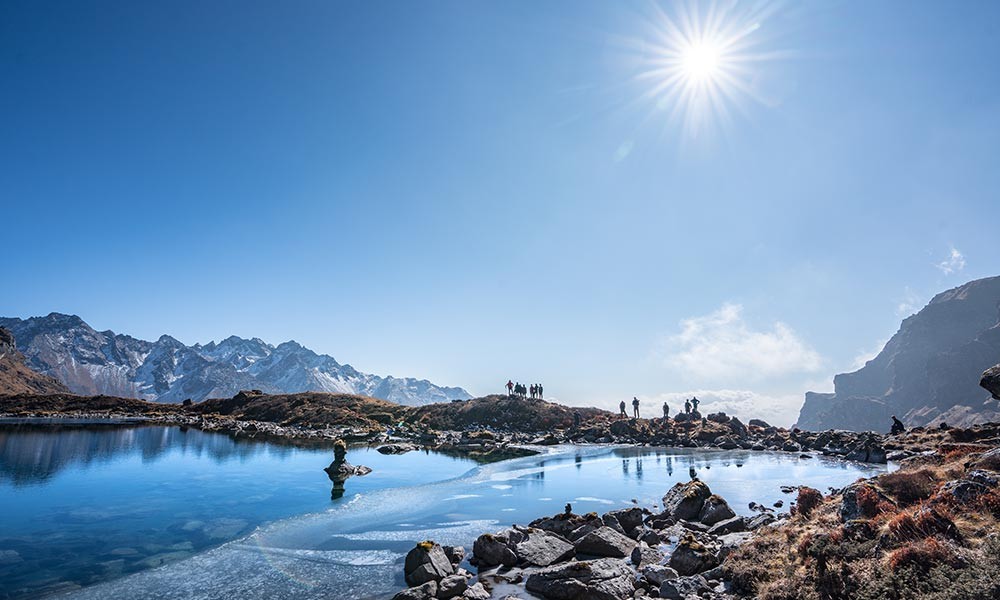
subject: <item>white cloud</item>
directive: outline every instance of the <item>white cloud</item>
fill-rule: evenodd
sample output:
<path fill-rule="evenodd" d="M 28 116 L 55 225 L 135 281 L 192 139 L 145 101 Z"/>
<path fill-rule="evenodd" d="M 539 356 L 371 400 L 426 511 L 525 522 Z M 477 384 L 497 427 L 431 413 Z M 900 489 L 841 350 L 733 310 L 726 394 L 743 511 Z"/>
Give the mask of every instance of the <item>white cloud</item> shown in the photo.
<path fill-rule="evenodd" d="M 795 373 L 814 372 L 820 369 L 823 361 L 820 355 L 800 338 L 788 325 L 777 320 L 769 329 L 753 330 L 742 317 L 743 306 L 736 304 L 724 304 L 720 309 L 705 316 L 694 317 L 681 321 L 681 332 L 665 339 L 665 363 L 668 367 L 699 379 L 717 382 L 721 380 L 756 380 Z"/>
<path fill-rule="evenodd" d="M 962 271 L 966 265 L 966 261 L 964 256 L 959 250 L 954 247 L 951 247 L 949 254 L 944 260 L 936 264 L 935 266 L 946 275 L 948 275 Z"/>
<path fill-rule="evenodd" d="M 738 417 L 745 423 L 752 418 L 762 419 L 773 425 L 788 427 L 796 421 L 801 407 L 804 401 L 804 395 L 800 393 L 772 396 L 748 390 L 731 390 L 727 389 L 713 390 L 700 389 L 681 392 L 672 392 L 640 397 L 642 404 L 642 410 L 650 416 L 660 416 L 663 401 L 668 403 L 671 416 L 683 410 L 684 400 L 697 396 L 700 402 L 699 411 L 704 415 L 715 412 L 724 412 L 728 415 Z"/>

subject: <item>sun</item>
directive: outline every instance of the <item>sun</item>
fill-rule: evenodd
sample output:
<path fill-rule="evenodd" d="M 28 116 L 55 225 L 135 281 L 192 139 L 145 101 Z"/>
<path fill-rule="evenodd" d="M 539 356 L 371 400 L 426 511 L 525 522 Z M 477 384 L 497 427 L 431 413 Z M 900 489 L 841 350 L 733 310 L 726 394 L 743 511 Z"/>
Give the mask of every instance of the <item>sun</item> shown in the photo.
<path fill-rule="evenodd" d="M 712 80 L 719 74 L 722 67 L 723 58 L 720 45 L 710 41 L 702 41 L 691 44 L 682 50 L 680 57 L 681 67 L 686 77 L 694 81 L 701 82 Z"/>
<path fill-rule="evenodd" d="M 651 100 L 655 111 L 665 111 L 669 122 L 681 122 L 683 137 L 695 137 L 718 125 L 726 125 L 735 111 L 744 112 L 747 99 L 767 104 L 758 87 L 760 71 L 765 63 L 781 56 L 781 52 L 768 48 L 762 33 L 762 26 L 773 13 L 777 4 L 768 0 L 748 4 L 722 0 L 671 4 L 669 13 L 659 8 L 647 24 L 649 33 L 634 46 L 642 52 L 636 79 L 645 87 L 641 99 Z"/>

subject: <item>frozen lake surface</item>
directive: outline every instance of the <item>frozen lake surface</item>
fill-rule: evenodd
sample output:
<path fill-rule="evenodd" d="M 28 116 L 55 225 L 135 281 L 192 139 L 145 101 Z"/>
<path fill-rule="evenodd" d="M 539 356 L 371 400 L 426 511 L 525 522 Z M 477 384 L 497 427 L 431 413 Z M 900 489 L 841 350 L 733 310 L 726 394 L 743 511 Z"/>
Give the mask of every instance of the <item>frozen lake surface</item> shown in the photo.
<path fill-rule="evenodd" d="M 751 501 L 767 504 L 792 498 L 779 490 L 782 485 L 809 485 L 824 491 L 885 469 L 818 457 L 804 459 L 795 454 L 656 448 L 552 447 L 544 454 L 479 467 L 470 461 L 422 451 L 387 457 L 365 448 L 348 451 L 348 462 L 374 467 L 372 475 L 347 480 L 345 496 L 332 501 L 329 481 L 322 469 L 332 460 L 330 449 L 302 449 L 171 427 L 64 427 L 0 425 L 0 514 L 5 515 L 0 535 L 0 597 L 28 597 L 62 589 L 70 598 L 385 598 L 402 587 L 402 559 L 415 542 L 425 539 L 468 547 L 480 533 L 561 511 L 568 501 L 578 513 L 657 503 L 670 486 L 695 474 L 744 515 Z"/>

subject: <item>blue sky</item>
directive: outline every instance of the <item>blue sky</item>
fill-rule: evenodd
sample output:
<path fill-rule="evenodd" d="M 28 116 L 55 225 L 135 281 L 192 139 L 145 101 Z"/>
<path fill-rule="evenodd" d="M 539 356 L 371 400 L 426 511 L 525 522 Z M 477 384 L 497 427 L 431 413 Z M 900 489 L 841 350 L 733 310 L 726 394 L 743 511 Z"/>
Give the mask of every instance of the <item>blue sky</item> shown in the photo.
<path fill-rule="evenodd" d="M 367 372 L 424 377 L 481 394 L 499 391 L 507 379 L 544 382 L 547 394 L 568 403 L 610 406 L 635 394 L 651 403 L 696 392 L 718 407 L 792 423 L 804 391 L 830 389 L 830 378 L 870 354 L 935 293 L 969 280 L 1000 273 L 1000 240 L 995 227 L 1000 139 L 1000 6 L 993 2 L 741 3 L 724 14 L 754 24 L 741 42 L 740 89 L 692 132 L 675 97 L 648 94 L 658 81 L 644 76 L 662 48 L 664 18 L 682 21 L 682 4 L 586 2 L 170 2 L 8 2 L 0 5 L 0 192 L 4 216 L 0 315 L 24 317 L 58 311 L 78 314 L 94 326 L 152 339 L 166 332 L 189 344 L 236 335 L 297 341 Z M 700 15 L 729 3 L 686 5 Z"/>

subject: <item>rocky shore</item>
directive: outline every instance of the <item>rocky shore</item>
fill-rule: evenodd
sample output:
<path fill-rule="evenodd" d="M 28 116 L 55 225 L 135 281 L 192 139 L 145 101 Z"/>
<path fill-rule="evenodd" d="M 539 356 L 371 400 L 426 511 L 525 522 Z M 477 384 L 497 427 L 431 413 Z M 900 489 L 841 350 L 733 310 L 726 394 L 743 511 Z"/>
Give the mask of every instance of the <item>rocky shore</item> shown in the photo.
<path fill-rule="evenodd" d="M 393 600 L 469 599 L 622 600 L 633 598 L 807 600 L 827 598 L 946 598 L 965 600 L 999 597 L 1000 537 L 1000 450 L 964 447 L 926 453 L 904 460 L 900 471 L 856 482 L 826 495 L 808 487 L 788 488 L 798 494 L 784 513 L 751 502 L 751 516 L 741 516 L 697 478 L 669 489 L 658 506 L 625 508 L 604 513 L 575 514 L 567 503 L 565 512 L 478 536 L 468 557 L 463 547 L 442 547 L 430 540 L 419 543 L 405 556 L 404 575 L 408 588 L 395 595 Z"/>

